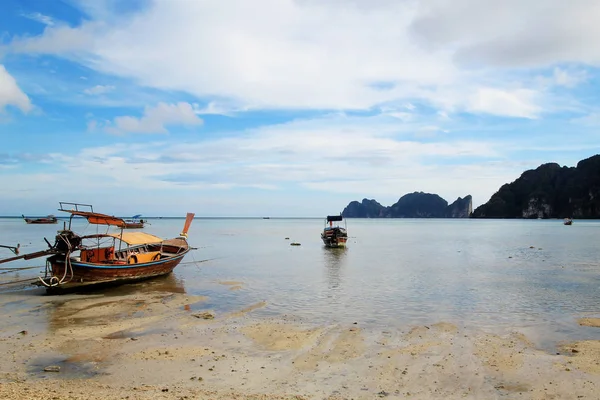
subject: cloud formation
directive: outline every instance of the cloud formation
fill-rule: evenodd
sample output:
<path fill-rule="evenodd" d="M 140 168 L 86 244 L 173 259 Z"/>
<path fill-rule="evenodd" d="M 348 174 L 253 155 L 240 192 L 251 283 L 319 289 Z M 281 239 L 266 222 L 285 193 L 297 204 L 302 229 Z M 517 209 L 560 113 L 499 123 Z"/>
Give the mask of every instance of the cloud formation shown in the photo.
<path fill-rule="evenodd" d="M 22 15 L 22 16 L 29 19 L 40 23 L 48 26 L 52 26 L 55 25 L 54 19 L 49 16 L 42 14 L 38 12 L 33 12 L 35 13 L 23 14 Z"/>
<path fill-rule="evenodd" d="M 486 200 L 497 187 L 515 176 L 521 167 L 512 163 L 494 162 L 504 157 L 499 148 L 506 148 L 493 141 L 452 140 L 442 139 L 422 141 L 415 139 L 412 132 L 420 127 L 421 121 L 409 126 L 399 125 L 395 118 L 382 115 L 366 118 L 333 115 L 328 117 L 296 121 L 244 131 L 241 135 L 227 135 L 187 142 L 153 142 L 91 147 L 74 154 L 53 154 L 52 158 L 60 169 L 47 184 L 61 186 L 62 176 L 71 176 L 70 181 L 85 177 L 98 188 L 108 186 L 112 188 L 127 187 L 135 192 L 150 188 L 157 192 L 175 190 L 197 193 L 203 190 L 227 190 L 249 188 L 277 191 L 291 188 L 317 190 L 330 196 L 341 193 L 348 199 L 363 196 L 378 196 L 381 201 L 391 201 L 405 193 L 420 190 L 437 193 L 449 199 L 470 194 L 480 203 Z M 21 184 L 25 189 L 30 183 L 30 178 L 21 177 Z M 268 194 L 262 194 L 264 201 L 269 203 Z M 477 177 L 465 178 L 477 172 Z"/>
<path fill-rule="evenodd" d="M 6 106 L 14 106 L 20 109 L 23 113 L 27 113 L 33 108 L 29 98 L 19 87 L 16 81 L 8 72 L 2 64 L 0 64 L 0 112 L 4 111 Z"/>
<path fill-rule="evenodd" d="M 62 25 L 48 26 L 42 35 L 35 37 L 14 37 L 8 48 L 15 52 L 55 54 L 73 59 L 101 72 L 134 79 L 143 85 L 159 89 L 184 91 L 201 98 L 212 96 L 238 102 L 253 109 L 278 108 L 309 109 L 366 109 L 390 103 L 420 101 L 448 112 L 464 111 L 522 118 L 535 118 L 544 112 L 544 103 L 536 92 L 535 81 L 526 76 L 506 78 L 501 70 L 530 65 L 541 68 L 551 68 L 557 63 L 585 63 L 599 65 L 600 51 L 593 40 L 599 32 L 598 24 L 591 24 L 600 18 L 600 6 L 594 0 L 576 0 L 568 3 L 558 0 L 532 0 L 525 4 L 514 0 L 498 5 L 490 0 L 426 1 L 366 1 L 258 0 L 250 4 L 244 0 L 177 2 L 157 0 L 138 12 L 112 18 L 108 16 L 110 7 L 86 8 L 92 19 L 77 27 Z M 568 78 L 559 76 L 556 80 L 570 84 Z M 567 20 L 583 22 L 565 25 Z"/>
<path fill-rule="evenodd" d="M 423 45 L 435 48 L 446 48 L 450 46 L 454 48 L 454 59 L 460 63 L 472 66 L 501 67 L 544 67 L 559 63 L 583 63 L 596 66 L 600 65 L 600 50 L 596 44 L 596 39 L 600 34 L 600 26 L 597 22 L 600 18 L 600 3 L 594 0 L 575 0 L 566 2 L 561 0 L 530 0 L 525 3 L 518 0 L 509 0 L 498 3 L 491 0 L 432 0 L 419 2 L 420 10 L 411 24 L 411 30 Z"/>
<path fill-rule="evenodd" d="M 84 93 L 90 95 L 99 95 L 111 92 L 111 91 L 115 90 L 115 87 L 111 85 L 97 85 L 95 86 L 84 90 Z"/>
<path fill-rule="evenodd" d="M 93 130 L 101 126 L 103 126 L 107 132 L 115 134 L 130 133 L 168 133 L 167 126 L 172 125 L 195 126 L 201 125 L 203 121 L 197 115 L 196 111 L 191 104 L 185 102 L 181 102 L 174 104 L 169 104 L 161 102 L 154 107 L 145 107 L 142 117 L 124 116 L 116 117 L 112 123 L 108 122 L 104 124 L 94 121 L 88 122 L 88 130 Z"/>

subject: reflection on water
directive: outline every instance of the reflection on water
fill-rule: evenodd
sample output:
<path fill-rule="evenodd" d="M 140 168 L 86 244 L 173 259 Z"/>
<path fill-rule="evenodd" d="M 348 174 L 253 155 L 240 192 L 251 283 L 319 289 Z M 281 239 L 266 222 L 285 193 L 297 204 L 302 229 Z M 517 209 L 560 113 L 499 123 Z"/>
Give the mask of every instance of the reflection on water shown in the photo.
<path fill-rule="evenodd" d="M 327 272 L 328 288 L 333 291 L 340 287 L 341 281 L 341 276 L 344 263 L 344 260 L 346 256 L 347 248 L 333 248 L 323 247 L 324 255 L 324 264 Z"/>
<path fill-rule="evenodd" d="M 125 284 L 106 289 L 100 292 L 108 296 L 118 296 L 139 293 L 158 292 L 186 294 L 184 280 L 172 273 L 167 275 L 129 284 Z"/>
<path fill-rule="evenodd" d="M 181 278 L 171 274 L 166 276 L 140 282 L 86 292 L 49 297 L 51 300 L 42 307 L 47 313 L 49 331 L 56 331 L 68 327 L 83 327 L 104 326 L 118 321 L 142 316 L 158 303 L 164 304 L 174 299 L 176 295 L 185 294 L 185 287 Z"/>
<path fill-rule="evenodd" d="M 199 264 L 180 264 L 170 276 L 99 292 L 108 301 L 117 301 L 124 296 L 154 292 L 209 296 L 206 306 L 220 313 L 233 311 L 265 301 L 266 307 L 253 311 L 253 315 L 289 315 L 317 322 L 330 323 L 356 321 L 374 326 L 404 326 L 445 321 L 488 329 L 520 329 L 543 342 L 544 336 L 600 338 L 600 331 L 578 326 L 577 317 L 598 316 L 600 300 L 600 248 L 596 240 L 600 231 L 600 221 L 577 221 L 573 226 L 565 227 L 561 221 L 413 219 L 350 220 L 353 239 L 347 249 L 324 249 L 320 236 L 323 222 L 319 219 L 225 219 L 221 220 L 195 220 L 189 234 L 190 244 L 198 249 L 191 252 L 183 261 L 210 260 Z M 30 228 L 0 220 L 0 243 L 15 239 L 6 235 L 8 231 L 23 244 L 42 242 L 39 249 L 30 244 L 30 251 L 42 249 L 43 236 L 51 237 L 53 228 Z M 161 237 L 175 236 L 181 230 L 181 220 L 154 220 L 146 231 Z M 77 317 L 68 307 L 57 306 L 54 325 Z M 220 281 L 241 281 L 240 290 L 232 290 Z M 141 305 L 125 303 L 134 313 Z M 289 246 L 291 241 L 302 243 L 302 246 Z"/>

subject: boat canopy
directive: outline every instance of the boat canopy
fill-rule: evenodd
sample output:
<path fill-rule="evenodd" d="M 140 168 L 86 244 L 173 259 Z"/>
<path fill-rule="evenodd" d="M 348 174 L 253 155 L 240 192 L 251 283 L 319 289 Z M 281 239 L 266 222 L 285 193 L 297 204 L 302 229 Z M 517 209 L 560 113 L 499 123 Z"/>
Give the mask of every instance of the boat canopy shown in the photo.
<path fill-rule="evenodd" d="M 139 214 L 132 216 L 132 219 L 139 219 L 141 216 L 141 214 Z"/>
<path fill-rule="evenodd" d="M 125 227 L 125 222 L 123 219 L 105 214 L 84 211 L 72 210 L 60 210 L 63 211 L 68 212 L 75 216 L 81 216 L 86 218 L 90 224 L 106 225 L 110 225 L 120 227 Z"/>
<path fill-rule="evenodd" d="M 336 221 L 341 221 L 343 220 L 342 215 L 337 215 L 335 216 L 327 216 L 327 222 Z"/>
<path fill-rule="evenodd" d="M 143 232 L 125 232 L 121 233 L 111 233 L 106 235 L 120 240 L 130 245 L 136 245 L 158 243 L 163 242 L 162 238 Z"/>

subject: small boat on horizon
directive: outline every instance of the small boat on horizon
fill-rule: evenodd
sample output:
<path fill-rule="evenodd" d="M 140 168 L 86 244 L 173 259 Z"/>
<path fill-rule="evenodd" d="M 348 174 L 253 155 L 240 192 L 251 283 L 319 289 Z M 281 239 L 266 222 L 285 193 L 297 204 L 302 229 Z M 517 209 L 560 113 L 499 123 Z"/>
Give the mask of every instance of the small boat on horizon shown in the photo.
<path fill-rule="evenodd" d="M 59 210 L 72 214 L 63 229 L 57 233 L 53 246 L 47 241 L 49 249 L 0 260 L 0 264 L 20 259 L 30 259 L 47 256 L 45 273 L 35 284 L 46 287 L 49 293 L 64 291 L 69 289 L 100 285 L 129 283 L 169 274 L 181 261 L 191 249 L 187 241 L 187 233 L 194 217 L 194 213 L 187 213 L 183 229 L 179 236 L 171 239 L 165 239 L 143 232 L 124 232 L 126 222 L 121 218 L 95 212 L 91 205 L 61 202 Z M 73 218 L 86 218 L 89 224 L 106 225 L 107 232 L 82 236 L 71 230 Z M 121 228 L 117 233 L 108 232 L 110 227 Z"/>
<path fill-rule="evenodd" d="M 28 225 L 29 224 L 56 224 L 57 222 L 57 218 L 53 215 L 48 215 L 47 217 L 33 218 L 29 218 L 22 215 L 22 217 Z"/>
<path fill-rule="evenodd" d="M 125 224 L 124 228 L 127 229 L 137 229 L 144 228 L 144 224 L 148 221 L 141 219 L 140 220 L 141 214 L 137 214 L 139 215 L 135 215 L 130 219 L 124 220 Z"/>
<path fill-rule="evenodd" d="M 572 218 L 565 218 L 563 223 L 565 224 L 563 225 L 572 225 L 573 221 Z"/>
<path fill-rule="evenodd" d="M 344 221 L 344 227 L 342 227 L 338 224 L 343 220 L 341 213 L 340 215 L 330 216 L 326 216 L 325 227 L 321 235 L 322 240 L 326 246 L 332 248 L 345 247 L 347 240 L 347 228 L 345 220 Z M 334 226 L 333 222 L 339 222 Z"/>

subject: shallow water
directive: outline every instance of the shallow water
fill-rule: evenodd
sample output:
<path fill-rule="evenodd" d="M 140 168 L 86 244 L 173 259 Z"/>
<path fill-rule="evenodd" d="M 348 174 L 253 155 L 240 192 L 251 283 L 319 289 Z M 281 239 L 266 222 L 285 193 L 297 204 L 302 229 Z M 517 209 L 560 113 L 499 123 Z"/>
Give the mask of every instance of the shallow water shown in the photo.
<path fill-rule="evenodd" d="M 380 329 L 391 326 L 403 326 L 448 321 L 462 326 L 493 331 L 520 330 L 541 346 L 574 339 L 600 339 L 600 328 L 578 327 L 577 318 L 600 315 L 600 248 L 597 244 L 600 221 L 576 221 L 570 227 L 557 220 L 475 220 L 419 219 L 348 220 L 348 249 L 324 249 L 319 236 L 324 223 L 317 219 L 195 219 L 190 230 L 190 244 L 196 247 L 169 278 L 102 291 L 103 295 L 116 297 L 140 290 L 153 290 L 209 296 L 200 307 L 222 312 L 237 310 L 264 300 L 268 306 L 252 312 L 258 316 L 288 316 L 318 323 L 354 322 Z M 0 244 L 21 244 L 23 253 L 45 248 L 44 237 L 51 241 L 60 225 L 27 225 L 20 219 L 0 219 Z M 17 300 L 27 296 L 38 296 L 44 291 L 26 286 L 0 286 L 0 298 L 4 311 L 18 310 L 28 305 Z M 176 237 L 183 225 L 183 219 L 152 219 L 145 230 L 162 237 Z M 0 265 L 6 267 L 41 266 L 37 269 L 0 275 L 0 282 L 33 277 L 43 270 L 43 258 Z M 96 228 L 78 220 L 76 230 L 94 234 Z M 8 250 L 0 250 L 0 257 L 10 257 Z M 290 242 L 300 242 L 301 246 L 290 246 Z"/>

